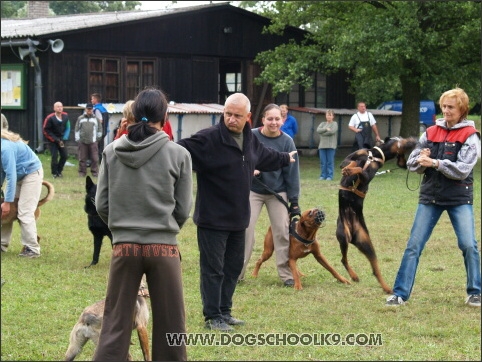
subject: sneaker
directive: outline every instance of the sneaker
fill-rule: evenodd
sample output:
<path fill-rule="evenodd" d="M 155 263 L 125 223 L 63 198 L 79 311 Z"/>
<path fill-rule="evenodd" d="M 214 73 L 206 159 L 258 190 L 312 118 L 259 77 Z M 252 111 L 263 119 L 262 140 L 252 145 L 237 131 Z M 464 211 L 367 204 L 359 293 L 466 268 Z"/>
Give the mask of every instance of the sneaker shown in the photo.
<path fill-rule="evenodd" d="M 469 295 L 467 298 L 465 303 L 472 307 L 481 307 L 481 296 L 480 294 L 478 295 Z"/>
<path fill-rule="evenodd" d="M 63 176 L 63 174 L 62 173 L 58 173 L 57 176 L 58 178 L 62 178 Z"/>
<path fill-rule="evenodd" d="M 325 180 L 325 178 L 324 177 L 320 177 L 319 180 Z"/>
<path fill-rule="evenodd" d="M 293 279 L 289 279 L 285 281 L 284 282 L 284 286 L 287 287 L 293 287 L 294 285 L 295 284 Z"/>
<path fill-rule="evenodd" d="M 36 258 L 40 256 L 40 254 L 36 253 L 27 247 L 24 248 L 24 249 L 18 256 L 30 258 Z"/>
<path fill-rule="evenodd" d="M 395 295 L 391 295 L 393 296 L 388 297 L 386 301 L 386 306 L 392 306 L 396 307 L 405 304 L 405 303 L 402 298 Z"/>
<path fill-rule="evenodd" d="M 241 320 L 235 318 L 230 315 L 222 315 L 222 318 L 226 324 L 231 325 L 244 325 L 245 323 L 245 321 Z"/>
<path fill-rule="evenodd" d="M 325 179 L 328 181 L 332 181 L 332 178 L 329 177 Z"/>
<path fill-rule="evenodd" d="M 235 329 L 233 328 L 226 323 L 222 318 L 213 318 L 215 319 L 210 319 L 205 322 L 205 328 L 212 330 L 216 330 L 225 332 L 232 331 Z"/>

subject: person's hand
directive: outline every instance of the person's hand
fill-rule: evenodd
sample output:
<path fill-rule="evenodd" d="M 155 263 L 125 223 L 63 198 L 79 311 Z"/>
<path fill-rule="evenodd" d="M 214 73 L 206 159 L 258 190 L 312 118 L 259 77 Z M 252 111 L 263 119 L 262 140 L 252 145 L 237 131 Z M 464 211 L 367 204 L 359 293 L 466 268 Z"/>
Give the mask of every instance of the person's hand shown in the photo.
<path fill-rule="evenodd" d="M 294 157 L 294 155 L 298 152 L 296 151 L 291 151 L 290 153 L 289 151 L 290 161 L 292 163 L 296 162 L 296 161 Z"/>
<path fill-rule="evenodd" d="M 430 156 L 430 149 L 428 148 L 424 148 L 420 150 L 420 154 L 418 155 L 423 156 Z"/>
<path fill-rule="evenodd" d="M 293 201 L 290 205 L 289 210 L 289 214 L 290 218 L 297 216 L 301 217 L 301 211 L 299 206 L 298 203 L 294 202 Z"/>
<path fill-rule="evenodd" d="M 64 147 L 64 144 L 62 140 L 59 140 L 58 143 L 59 147 L 62 148 Z"/>
<path fill-rule="evenodd" d="M 254 170 L 253 176 L 254 174 L 255 178 L 256 176 L 260 175 L 261 172 L 258 170 Z"/>
<path fill-rule="evenodd" d="M 1 213 L 1 218 L 3 218 L 7 216 L 10 212 L 10 203 L 8 202 L 3 202 L 1 205 L 2 215 Z"/>

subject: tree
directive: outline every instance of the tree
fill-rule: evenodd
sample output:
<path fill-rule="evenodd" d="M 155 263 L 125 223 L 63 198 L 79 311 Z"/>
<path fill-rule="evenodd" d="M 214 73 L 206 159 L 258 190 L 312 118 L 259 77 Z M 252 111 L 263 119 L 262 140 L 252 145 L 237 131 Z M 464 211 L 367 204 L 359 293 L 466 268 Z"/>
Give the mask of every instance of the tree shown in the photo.
<path fill-rule="evenodd" d="M 458 86 L 466 90 L 473 103 L 480 102 L 481 89 L 481 0 L 460 2 L 454 1 L 290 1 L 260 2 L 242 1 L 240 7 L 257 6 L 253 9 L 273 21 L 266 31 L 279 34 L 287 25 L 306 29 L 311 33 L 302 44 L 289 43 L 259 54 L 256 59 L 263 69 L 258 81 L 266 82 L 272 85 L 274 93 L 288 92 L 293 85 L 300 84 L 308 87 L 312 86 L 312 74 L 316 71 L 328 74 L 344 70 L 349 74 L 350 91 L 358 98 L 373 106 L 384 100 L 401 98 L 404 104 L 400 136 L 418 135 L 419 101 L 423 98 L 438 100 L 440 94 L 449 89 Z"/>
<path fill-rule="evenodd" d="M 76 1 L 50 1 L 49 5 L 56 15 L 80 14 L 83 13 L 106 12 L 132 10 L 136 10 L 136 7 L 142 4 L 138 1 Z"/>
<path fill-rule="evenodd" d="M 65 15 L 74 14 L 103 12 L 136 10 L 141 7 L 141 2 L 137 1 L 59 1 L 49 1 L 49 9 L 56 15 Z M 26 16 L 26 9 L 27 1 L 1 1 L 1 18 L 17 18 Z"/>
<path fill-rule="evenodd" d="M 26 5 L 27 1 L 1 1 L 1 18 L 13 18 L 17 16 L 18 10 L 22 8 Z"/>

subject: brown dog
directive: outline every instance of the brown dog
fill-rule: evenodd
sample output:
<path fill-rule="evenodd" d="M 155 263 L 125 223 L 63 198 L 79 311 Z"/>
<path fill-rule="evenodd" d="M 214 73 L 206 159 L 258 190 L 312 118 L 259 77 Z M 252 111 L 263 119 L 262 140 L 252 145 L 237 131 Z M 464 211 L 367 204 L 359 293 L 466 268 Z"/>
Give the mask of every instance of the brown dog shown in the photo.
<path fill-rule="evenodd" d="M 339 215 L 337 221 L 336 235 L 339 242 L 342 255 L 342 262 L 352 280 L 358 282 L 359 278 L 348 263 L 347 254 L 349 242 L 354 245 L 369 259 L 374 274 L 384 291 L 392 295 L 392 290 L 383 279 L 379 268 L 377 258 L 363 215 L 363 203 L 369 184 L 374 177 L 379 168 L 383 166 L 385 161 L 397 158 L 397 167 L 406 168 L 405 154 L 413 150 L 417 142 L 416 138 L 387 138 L 381 146 L 368 149 L 361 149 L 348 155 L 341 164 L 342 176 L 339 188 Z"/>
<path fill-rule="evenodd" d="M 293 219 L 290 228 L 289 264 L 294 280 L 294 289 L 298 290 L 302 289 L 300 278 L 303 274 L 298 269 L 296 264 L 298 259 L 303 258 L 312 253 L 316 260 L 334 276 L 339 281 L 346 284 L 350 284 L 350 282 L 338 273 L 328 262 L 324 255 L 321 253 L 319 244 L 316 239 L 316 235 L 325 218 L 325 214 L 317 208 L 314 208 L 303 212 L 299 220 Z M 270 225 L 264 240 L 264 249 L 261 257 L 257 262 L 252 275 L 256 278 L 263 262 L 269 259 L 273 253 L 274 249 L 274 245 L 272 231 Z"/>
<path fill-rule="evenodd" d="M 105 304 L 105 298 L 85 308 L 71 332 L 70 337 L 70 343 L 65 356 L 65 361 L 73 361 L 80 352 L 89 339 L 97 346 L 101 329 Z M 145 297 L 138 295 L 135 310 L 133 317 L 133 329 L 136 329 L 145 361 L 150 361 L 149 342 L 147 328 L 149 317 L 149 311 Z M 133 360 L 129 352 L 128 361 Z"/>
<path fill-rule="evenodd" d="M 43 180 L 41 184 L 47 188 L 47 193 L 45 197 L 39 200 L 37 207 L 34 214 L 36 221 L 40 216 L 41 212 L 40 210 L 40 206 L 53 199 L 55 192 L 53 184 L 47 181 Z M 9 214 L 1 218 L 1 224 L 11 223 L 18 219 L 18 198 L 16 197 L 13 203 L 10 204 L 10 210 Z M 1 199 L 1 203 L 5 202 L 3 196 Z"/>

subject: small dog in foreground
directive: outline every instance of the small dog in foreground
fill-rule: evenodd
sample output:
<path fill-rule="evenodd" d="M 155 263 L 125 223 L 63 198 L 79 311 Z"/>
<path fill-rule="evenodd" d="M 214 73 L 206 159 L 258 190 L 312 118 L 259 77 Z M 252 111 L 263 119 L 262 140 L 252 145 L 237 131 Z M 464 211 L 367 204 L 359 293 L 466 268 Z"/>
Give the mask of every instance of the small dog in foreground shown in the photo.
<path fill-rule="evenodd" d="M 85 308 L 71 332 L 69 346 L 65 355 L 65 361 L 73 361 L 78 356 L 82 349 L 89 339 L 97 346 L 100 334 L 103 318 L 105 303 L 105 298 Z M 145 299 L 148 296 L 143 296 L 140 290 L 137 300 L 135 310 L 133 317 L 133 330 L 136 328 L 143 355 L 145 361 L 150 361 L 149 342 L 147 329 L 149 318 L 149 311 L 147 303 Z M 133 357 L 129 354 L 126 359 L 131 361 Z"/>

